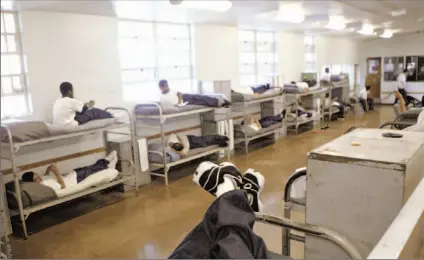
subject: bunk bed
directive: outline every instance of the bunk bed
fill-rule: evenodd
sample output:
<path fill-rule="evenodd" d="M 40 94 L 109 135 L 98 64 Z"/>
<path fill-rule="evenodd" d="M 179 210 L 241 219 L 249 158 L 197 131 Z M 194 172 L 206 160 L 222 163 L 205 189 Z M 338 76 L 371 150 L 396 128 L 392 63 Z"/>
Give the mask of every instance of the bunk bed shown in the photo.
<path fill-rule="evenodd" d="M 318 118 L 322 122 L 324 113 L 322 107 L 318 108 L 319 112 L 317 115 L 308 118 L 303 120 L 299 119 L 297 111 L 300 107 L 299 100 L 300 98 L 308 96 L 316 96 L 318 95 L 322 105 L 325 97 L 325 94 L 329 92 L 329 88 L 323 87 L 315 88 L 311 91 L 300 93 L 284 93 L 285 100 L 286 98 L 294 99 L 293 103 L 284 105 L 286 108 L 291 107 L 296 111 L 295 118 L 293 122 L 286 122 L 287 130 L 294 130 L 296 134 L 298 134 L 300 126 L 317 120 Z M 331 114 L 331 109 L 330 112 Z"/>
<path fill-rule="evenodd" d="M 9 223 L 8 218 L 9 215 L 7 211 L 8 210 L 7 208 L 4 189 L 3 188 L 1 192 L 0 190 L 0 259 L 12 259 L 12 250 L 10 242 L 8 233 L 6 227 Z M 4 187 L 4 183 L 3 176 L 4 175 L 0 174 L 0 183 L 1 187 Z"/>
<path fill-rule="evenodd" d="M 119 133 L 125 135 L 130 135 L 134 149 L 136 144 L 133 126 L 133 120 L 129 111 L 123 108 L 117 107 L 107 107 L 105 111 L 116 111 L 125 112 L 128 116 L 130 122 L 117 122 L 115 119 L 108 124 L 100 127 L 95 123 L 93 127 L 85 127 L 83 131 L 75 131 L 75 129 L 68 133 L 64 134 L 54 134 L 51 136 L 20 142 L 16 142 L 16 136 L 12 135 L 11 129 L 6 125 L 1 125 L 1 130 L 7 132 L 7 139 L 2 140 L 1 145 L 1 158 L 11 162 L 11 171 L 14 181 L 12 186 L 13 190 L 8 191 L 13 199 L 13 203 L 8 204 L 16 204 L 16 208 L 10 210 L 11 214 L 14 210 L 18 211 L 25 239 L 28 237 L 26 225 L 26 220 L 30 214 L 55 205 L 97 192 L 119 184 L 133 180 L 135 185 L 136 191 L 138 191 L 138 187 L 135 168 L 133 161 L 123 160 L 118 161 L 129 164 L 130 172 L 120 172 L 110 181 L 99 183 L 95 186 L 91 186 L 83 190 L 77 190 L 71 193 L 60 193 L 63 195 L 53 194 L 51 192 L 42 198 L 38 198 L 39 194 L 37 194 L 38 200 L 34 201 L 31 197 L 27 198 L 28 194 L 26 190 L 25 192 L 21 189 L 20 174 L 18 174 L 26 168 L 21 165 L 20 156 L 36 151 L 37 145 L 41 146 L 49 143 L 58 142 L 77 137 L 87 136 L 92 134 L 103 133 L 103 145 L 105 149 L 102 152 L 107 149 L 108 137 L 108 133 L 112 133 L 114 129 L 129 128 L 129 133 Z M 133 153 L 133 157 L 137 158 L 136 153 Z"/>
<path fill-rule="evenodd" d="M 262 110 L 267 102 L 275 102 L 281 97 L 283 92 L 282 89 L 283 88 L 275 87 L 260 95 L 248 95 L 235 92 L 232 93 L 232 107 L 233 111 L 237 112 L 241 112 L 244 114 L 240 117 L 246 122 L 247 117 L 249 114 L 246 110 L 253 105 L 259 104 Z M 243 126 L 239 125 L 234 125 L 234 145 L 243 144 L 247 155 L 248 151 L 248 147 L 250 142 L 259 138 L 267 136 L 274 134 L 279 131 L 282 127 L 284 123 L 278 123 L 266 128 L 261 128 L 258 132 L 254 133 L 249 133 L 243 130 Z"/>
<path fill-rule="evenodd" d="M 215 112 L 214 122 L 224 121 L 227 122 L 227 126 L 229 126 L 230 114 L 230 109 L 226 108 L 208 107 L 196 105 L 188 105 L 180 107 L 173 106 L 171 107 L 162 107 L 158 102 L 142 102 L 135 106 L 133 112 L 135 133 L 136 137 L 144 138 L 145 136 L 140 135 L 137 130 L 138 129 L 137 124 L 138 123 L 142 126 L 160 129 L 160 147 L 154 151 L 159 152 L 159 156 L 149 156 L 149 166 L 150 174 L 154 176 L 160 177 L 165 179 L 165 185 L 169 185 L 168 173 L 170 168 L 199 158 L 218 153 L 226 153 L 230 160 L 230 146 L 224 148 L 216 146 L 210 146 L 202 148 L 190 149 L 186 157 L 173 161 L 167 156 L 167 152 L 165 124 L 168 120 L 193 115 L 200 115 L 201 125 L 208 119 L 203 118 L 205 113 Z M 160 169 L 164 170 L 163 174 L 152 172 Z M 149 150 L 149 155 L 152 153 Z M 227 133 L 229 132 L 227 128 Z"/>

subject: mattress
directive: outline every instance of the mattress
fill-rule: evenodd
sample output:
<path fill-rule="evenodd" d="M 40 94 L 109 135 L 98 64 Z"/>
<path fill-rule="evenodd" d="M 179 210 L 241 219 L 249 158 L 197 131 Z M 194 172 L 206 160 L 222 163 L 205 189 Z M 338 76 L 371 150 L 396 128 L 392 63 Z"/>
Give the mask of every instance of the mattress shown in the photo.
<path fill-rule="evenodd" d="M 115 123 L 115 118 L 109 118 L 105 119 L 92 120 L 83 125 L 71 126 L 56 125 L 40 121 L 15 121 L 11 123 L 6 123 L 10 130 L 12 135 L 12 139 L 14 143 L 19 143 L 36 140 L 66 134 L 80 132 L 109 126 Z M 5 143 L 9 142 L 6 130 L 3 127 L 0 134 L 1 142 Z"/>
<path fill-rule="evenodd" d="M 250 101 L 263 99 L 266 98 L 281 95 L 282 91 L 282 89 L 278 87 L 276 87 L 268 90 L 262 94 L 260 95 L 253 95 L 243 94 L 236 92 L 232 92 L 231 96 L 232 100 L 233 103 Z"/>
<path fill-rule="evenodd" d="M 244 131 L 244 133 L 248 136 L 246 137 L 251 137 L 265 133 L 282 127 L 282 123 L 277 123 L 275 124 L 270 126 L 266 128 L 262 128 L 258 131 L 257 132 L 249 131 Z M 243 125 L 236 125 L 234 126 L 235 130 L 240 130 L 238 131 L 234 131 L 234 136 L 237 138 L 244 138 L 244 136 L 242 132 L 245 126 Z"/>
<path fill-rule="evenodd" d="M 185 105 L 187 106 L 176 107 L 178 106 L 173 106 L 161 107 L 162 109 L 162 114 L 172 114 L 195 110 L 200 109 L 207 108 L 206 106 L 194 105 Z M 159 109 L 157 106 L 150 104 L 140 104 L 135 106 L 135 113 L 141 115 L 159 115 Z"/>
<path fill-rule="evenodd" d="M 187 155 L 188 156 L 183 157 L 182 159 L 188 158 L 199 154 L 213 150 L 220 147 L 217 145 L 213 145 L 211 146 L 204 147 L 202 148 L 190 149 Z M 158 163 L 162 164 L 163 162 L 163 158 L 161 155 L 149 153 L 149 162 L 152 163 Z M 170 162 L 169 160 L 168 163 Z"/>

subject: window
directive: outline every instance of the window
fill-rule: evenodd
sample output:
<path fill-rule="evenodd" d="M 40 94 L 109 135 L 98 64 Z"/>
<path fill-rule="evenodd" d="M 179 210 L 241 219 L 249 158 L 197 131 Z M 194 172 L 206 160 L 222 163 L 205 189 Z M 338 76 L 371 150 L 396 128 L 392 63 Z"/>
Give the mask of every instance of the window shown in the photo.
<path fill-rule="evenodd" d="M 402 72 L 404 69 L 404 57 L 385 57 L 384 60 L 384 80 L 387 81 L 396 81 L 397 77 L 401 71 Z"/>
<path fill-rule="evenodd" d="M 316 44 L 316 37 L 314 36 L 306 35 L 304 38 L 304 48 L 305 72 L 317 72 L 317 65 Z"/>
<path fill-rule="evenodd" d="M 355 65 L 351 64 L 334 64 L 330 65 L 327 65 L 323 66 L 321 72 L 323 76 L 325 73 L 325 69 L 328 68 L 329 68 L 330 72 L 330 75 L 334 75 L 347 74 L 349 77 L 349 84 L 350 90 L 353 90 L 355 86 L 354 87 L 355 81 Z"/>
<path fill-rule="evenodd" d="M 120 21 L 118 26 L 120 38 L 119 39 L 119 49 L 120 53 L 123 85 L 123 98 L 128 101 L 155 101 L 159 100 L 160 93 L 157 85 L 159 80 L 163 79 L 167 79 L 171 88 L 174 90 L 184 92 L 194 92 L 196 84 L 193 75 L 193 69 L 190 26 L 186 24 L 157 23 L 151 22 L 125 21 Z"/>
<path fill-rule="evenodd" d="M 20 39 L 20 32 L 18 14 L 14 12 L 2 12 L 1 13 L 1 118 L 22 116 L 30 114 L 32 108 L 29 94 L 27 90 L 27 79 L 26 70 L 24 64 L 24 59 Z"/>
<path fill-rule="evenodd" d="M 408 71 L 407 77 L 407 81 L 423 81 L 424 79 L 424 56 L 406 56 L 406 68 Z"/>
<path fill-rule="evenodd" d="M 272 76 L 276 76 L 277 66 L 276 35 L 274 32 L 266 32 L 250 30 L 241 30 L 239 33 L 240 61 L 240 86 L 250 86 L 267 83 L 271 83 Z"/>

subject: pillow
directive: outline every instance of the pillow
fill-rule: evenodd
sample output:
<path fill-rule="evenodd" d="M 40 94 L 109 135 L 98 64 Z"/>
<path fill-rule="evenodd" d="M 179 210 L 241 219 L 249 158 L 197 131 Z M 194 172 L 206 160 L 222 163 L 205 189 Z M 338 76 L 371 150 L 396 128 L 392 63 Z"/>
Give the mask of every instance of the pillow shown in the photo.
<path fill-rule="evenodd" d="M 252 88 L 250 87 L 232 87 L 232 90 L 235 92 L 245 95 L 254 95 L 254 92 Z"/>
<path fill-rule="evenodd" d="M 53 189 L 47 186 L 33 182 L 24 182 L 20 181 L 21 195 L 24 208 L 35 205 L 45 202 L 53 200 L 57 198 L 56 194 Z M 17 195 L 15 189 L 14 183 L 13 181 L 6 184 L 6 188 L 7 200 L 10 208 L 18 208 Z"/>
<path fill-rule="evenodd" d="M 163 153 L 162 144 L 158 143 L 153 143 L 148 146 L 149 160 L 151 162 L 159 163 L 163 163 Z M 177 161 L 181 159 L 181 156 L 174 151 L 168 147 L 165 147 L 166 158 L 167 162 L 172 162 Z"/>
<path fill-rule="evenodd" d="M 24 142 L 44 138 L 50 136 L 50 132 L 45 122 L 39 121 L 12 120 L 3 122 L 1 123 L 8 126 L 12 135 L 12 142 Z M 1 128 L 0 133 L 0 138 L 1 142 L 9 142 L 9 140 L 6 129 Z"/>

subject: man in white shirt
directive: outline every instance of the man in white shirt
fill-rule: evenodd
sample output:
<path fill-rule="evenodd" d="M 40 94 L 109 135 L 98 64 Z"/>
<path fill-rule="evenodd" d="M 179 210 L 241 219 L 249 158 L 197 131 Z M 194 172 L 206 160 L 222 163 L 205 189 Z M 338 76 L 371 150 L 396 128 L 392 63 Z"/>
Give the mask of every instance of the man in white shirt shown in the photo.
<path fill-rule="evenodd" d="M 325 68 L 325 74 L 322 76 L 321 81 L 328 83 L 331 81 L 330 72 L 329 68 Z"/>
<path fill-rule="evenodd" d="M 182 94 L 182 93 L 170 90 L 167 80 L 164 79 L 159 81 L 159 87 L 161 92 L 160 101 L 161 106 L 182 106 L 188 104 L 193 105 L 197 105 L 213 107 L 228 107 L 231 103 L 223 97 L 217 96 L 197 94 Z"/>
<path fill-rule="evenodd" d="M 79 100 L 74 98 L 73 87 L 71 83 L 67 82 L 63 82 L 60 86 L 60 90 L 62 97 L 55 101 L 53 109 L 53 124 L 64 125 L 76 126 L 80 123 L 74 119 L 77 113 L 81 113 L 85 110 L 94 106 L 94 101 L 92 100 L 87 103 L 85 103 Z"/>
<path fill-rule="evenodd" d="M 371 86 L 368 85 L 360 91 L 358 97 L 359 97 L 359 101 L 361 104 L 363 108 L 364 112 L 368 112 L 370 110 L 372 111 L 374 108 L 374 103 L 370 93 Z"/>
<path fill-rule="evenodd" d="M 51 164 L 47 169 L 44 175 L 41 176 L 33 172 L 25 172 L 22 176 L 22 181 L 27 182 L 35 182 L 49 187 L 54 190 L 58 190 L 72 187 L 94 173 L 104 170 L 108 168 L 115 169 L 118 159 L 116 151 L 112 151 L 106 158 L 98 160 L 95 164 L 89 166 L 78 168 L 62 176 L 56 164 Z M 53 176 L 49 175 L 51 171 L 55 175 Z"/>
<path fill-rule="evenodd" d="M 182 157 L 185 157 L 188 153 L 190 149 L 202 148 L 208 146 L 217 145 L 220 147 L 224 147 L 228 146 L 229 139 L 227 136 L 217 135 L 206 135 L 202 136 L 186 135 L 180 135 L 172 134 L 168 137 L 167 144 L 171 149 Z"/>
<path fill-rule="evenodd" d="M 408 106 L 409 103 L 407 97 L 407 93 L 405 89 L 407 80 L 407 75 L 408 71 L 407 69 L 403 69 L 405 70 L 399 74 L 397 78 L 397 85 L 399 93 L 400 93 Z M 398 102 L 398 97 L 397 99 L 396 97 L 394 105 L 395 104 Z"/>

